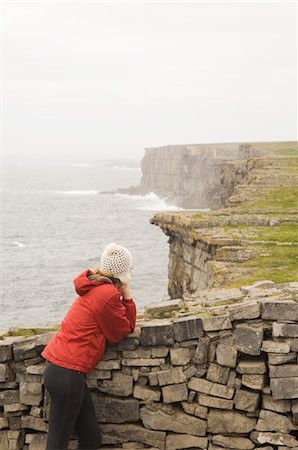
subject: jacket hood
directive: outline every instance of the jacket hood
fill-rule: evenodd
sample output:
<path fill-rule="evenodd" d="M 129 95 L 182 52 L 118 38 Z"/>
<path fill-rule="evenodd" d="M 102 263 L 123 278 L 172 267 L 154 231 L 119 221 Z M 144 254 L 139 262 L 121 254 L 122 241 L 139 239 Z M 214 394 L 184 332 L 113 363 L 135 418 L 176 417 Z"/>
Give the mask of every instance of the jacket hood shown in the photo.
<path fill-rule="evenodd" d="M 105 277 L 100 280 L 97 280 L 92 277 L 92 273 L 90 270 L 86 270 L 83 272 L 74 279 L 74 283 L 75 289 L 78 294 L 78 295 L 82 296 L 88 292 L 91 289 L 96 286 L 102 285 L 107 283 L 112 284 L 111 280 L 110 279 Z"/>

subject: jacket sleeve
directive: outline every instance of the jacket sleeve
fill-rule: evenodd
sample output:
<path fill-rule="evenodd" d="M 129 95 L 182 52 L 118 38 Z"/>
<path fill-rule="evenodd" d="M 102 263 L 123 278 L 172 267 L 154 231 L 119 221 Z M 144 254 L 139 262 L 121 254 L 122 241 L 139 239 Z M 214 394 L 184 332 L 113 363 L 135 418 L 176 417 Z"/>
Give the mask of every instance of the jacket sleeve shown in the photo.
<path fill-rule="evenodd" d="M 102 301 L 99 309 L 96 313 L 96 320 L 102 331 L 108 343 L 113 344 L 119 342 L 129 334 L 134 331 L 136 319 L 136 307 L 133 300 L 122 301 L 119 294 Z"/>

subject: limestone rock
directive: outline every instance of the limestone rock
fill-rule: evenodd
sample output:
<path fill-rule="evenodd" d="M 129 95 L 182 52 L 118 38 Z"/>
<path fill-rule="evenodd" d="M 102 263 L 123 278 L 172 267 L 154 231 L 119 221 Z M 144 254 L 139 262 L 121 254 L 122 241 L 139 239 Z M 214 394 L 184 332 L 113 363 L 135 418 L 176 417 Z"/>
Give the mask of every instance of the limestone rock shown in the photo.
<path fill-rule="evenodd" d="M 240 289 L 236 288 L 224 288 L 218 289 L 214 288 L 216 289 L 211 289 L 208 291 L 204 293 L 204 302 L 205 306 L 210 306 L 214 304 L 214 303 L 218 304 L 219 303 L 224 303 L 228 301 L 241 301 L 244 295 L 242 291 Z"/>
<path fill-rule="evenodd" d="M 215 331 L 220 330 L 231 329 L 232 327 L 231 321 L 229 316 L 218 316 L 216 317 L 203 317 L 202 319 L 203 327 L 204 331 Z"/>
<path fill-rule="evenodd" d="M 229 377 L 230 371 L 229 367 L 224 367 L 221 365 L 214 363 L 210 363 L 209 365 L 207 374 L 206 379 L 211 382 L 223 384 L 227 384 Z"/>
<path fill-rule="evenodd" d="M 182 434 L 173 434 L 169 433 L 166 438 L 166 450 L 171 450 L 186 449 L 193 448 L 198 449 L 198 448 L 202 449 L 206 449 L 208 445 L 208 441 L 207 438 L 190 435 Z"/>
<path fill-rule="evenodd" d="M 143 386 L 139 384 L 135 384 L 134 389 L 133 396 L 138 399 L 142 400 L 145 402 L 155 401 L 159 401 L 161 396 L 161 392 L 157 389 L 151 388 L 153 387 Z"/>
<path fill-rule="evenodd" d="M 265 385 L 265 375 L 257 374 L 244 374 L 242 377 L 242 384 L 245 386 L 255 390 L 263 390 L 263 389 Z"/>
<path fill-rule="evenodd" d="M 234 389 L 225 386 L 221 384 L 213 383 L 210 382 L 210 381 L 194 377 L 189 381 L 188 386 L 189 389 L 198 392 L 205 394 L 208 394 L 212 396 L 230 399 L 233 397 L 234 393 Z"/>
<path fill-rule="evenodd" d="M 244 390 L 240 389 L 242 390 L 237 390 L 234 397 L 235 408 L 240 410 L 249 412 L 253 412 L 257 409 L 259 400 L 259 394 L 257 393 Z"/>
<path fill-rule="evenodd" d="M 19 391 L 17 390 L 5 390 L 0 392 L 0 405 L 3 405 L 17 403 L 19 402 Z"/>
<path fill-rule="evenodd" d="M 206 421 L 189 415 L 181 412 L 173 408 L 166 409 L 163 407 L 153 410 L 145 406 L 140 412 L 140 417 L 145 427 L 150 429 L 157 430 L 163 430 L 172 431 L 178 433 L 183 433 L 198 436 L 206 436 L 206 431 L 207 425 Z"/>
<path fill-rule="evenodd" d="M 192 358 L 193 363 L 200 365 L 206 364 L 208 359 L 208 353 L 210 342 L 209 338 L 205 336 L 205 337 L 199 339 L 197 345 L 193 359 Z"/>
<path fill-rule="evenodd" d="M 189 363 L 191 359 L 190 350 L 187 348 L 171 348 L 170 351 L 170 357 L 172 365 L 177 366 L 175 365 L 182 366 L 183 366 Z"/>
<path fill-rule="evenodd" d="M 207 418 L 208 410 L 208 408 L 194 403 L 185 402 L 181 402 L 182 407 L 185 413 L 186 412 L 188 414 L 193 415 L 200 418 L 205 419 Z"/>
<path fill-rule="evenodd" d="M 289 447 L 296 447 L 298 446 L 298 442 L 295 438 L 294 436 L 287 434 L 276 432 L 263 432 L 253 431 L 250 435 L 251 440 L 257 444 L 271 444 L 277 446 L 279 445 Z"/>
<path fill-rule="evenodd" d="M 175 299 L 171 300 L 165 301 L 150 304 L 145 307 L 145 312 L 150 314 L 154 317 L 162 317 L 162 315 L 167 313 L 171 313 L 172 311 L 179 310 L 181 306 L 183 301 L 180 299 Z"/>
<path fill-rule="evenodd" d="M 294 399 L 298 398 L 298 377 L 293 377 L 295 378 L 279 378 L 271 379 L 270 384 L 271 389 L 273 398 L 278 400 L 279 399 Z"/>
<path fill-rule="evenodd" d="M 144 366 L 153 367 L 159 366 L 165 363 L 165 359 L 163 358 L 143 358 L 139 359 L 134 358 L 130 359 L 122 359 L 122 364 L 123 366 L 134 367 L 140 367 Z"/>
<path fill-rule="evenodd" d="M 186 381 L 186 378 L 181 368 L 177 366 L 177 368 L 170 369 L 168 370 L 162 371 L 155 373 L 157 374 L 158 382 L 159 386 L 162 386 L 174 384 L 178 384 L 182 383 Z"/>
<path fill-rule="evenodd" d="M 213 433 L 232 433 L 239 434 L 248 433 L 254 429 L 256 424 L 256 419 L 248 417 L 243 414 L 233 411 L 226 411 L 210 410 L 208 417 L 208 432 Z"/>
<path fill-rule="evenodd" d="M 258 360 L 255 359 L 251 360 L 243 360 L 239 361 L 239 363 L 236 369 L 237 372 L 241 374 L 262 374 L 266 373 L 266 365 L 264 360 Z"/>
<path fill-rule="evenodd" d="M 263 330 L 261 329 L 255 328 L 245 324 L 244 325 L 240 324 L 236 329 L 235 333 L 236 343 L 236 347 L 240 352 L 254 356 L 260 355 L 262 342 L 263 338 Z"/>
<path fill-rule="evenodd" d="M 120 399 L 111 397 L 101 396 L 94 393 L 92 396 L 98 421 L 105 423 L 114 423 L 135 422 L 139 420 L 139 404 L 138 400 L 134 399 Z"/>
<path fill-rule="evenodd" d="M 262 301 L 261 304 L 261 317 L 266 320 L 278 320 L 282 321 L 283 320 L 298 321 L 298 303 L 290 301 Z"/>
<path fill-rule="evenodd" d="M 200 394 L 198 400 L 199 405 L 204 406 L 210 408 L 215 408 L 219 409 L 232 410 L 233 408 L 233 400 L 229 400 L 216 397 L 210 396 L 204 394 Z"/>
<path fill-rule="evenodd" d="M 26 415 L 21 417 L 21 422 L 22 428 L 34 430 L 42 432 L 47 432 L 48 428 L 47 424 L 40 418 L 38 418 L 28 415 Z"/>
<path fill-rule="evenodd" d="M 179 342 L 188 340 L 197 339 L 203 336 L 203 330 L 202 321 L 200 317 L 194 316 L 188 316 L 188 317 L 176 319 L 173 325 L 173 329 L 175 341 Z"/>
<path fill-rule="evenodd" d="M 114 372 L 112 380 L 103 380 L 98 386 L 98 391 L 106 393 L 112 395 L 124 396 L 126 397 L 131 395 L 133 391 L 133 376 L 126 375 L 120 372 Z"/>
<path fill-rule="evenodd" d="M 221 435 L 216 435 L 212 437 L 212 443 L 219 446 L 226 448 L 231 448 L 241 450 L 251 450 L 255 447 L 253 443 L 250 439 L 242 437 L 225 436 Z"/>
<path fill-rule="evenodd" d="M 262 351 L 270 353 L 289 353 L 290 351 L 290 347 L 288 343 L 284 342 L 279 342 L 267 340 L 264 340 L 262 343 Z"/>
<path fill-rule="evenodd" d="M 188 396 L 188 390 L 186 384 L 182 383 L 184 384 L 176 384 L 162 387 L 162 391 L 163 399 L 164 403 L 172 403 L 187 400 Z"/>
<path fill-rule="evenodd" d="M 21 382 L 20 385 L 20 402 L 27 405 L 34 405 L 38 406 L 40 403 L 42 399 L 42 385 L 39 383 L 31 383 Z"/>
<path fill-rule="evenodd" d="M 173 324 L 169 321 L 162 320 L 158 321 L 151 321 L 150 323 L 142 325 L 141 330 L 140 342 L 144 347 L 149 346 L 156 346 L 171 345 L 174 343 Z"/>
<path fill-rule="evenodd" d="M 8 418 L 2 417 L 0 417 L 0 430 L 4 429 L 9 427 Z"/>
<path fill-rule="evenodd" d="M 235 321 L 246 320 L 255 319 L 259 317 L 260 317 L 261 312 L 259 303 L 255 301 L 248 301 L 235 305 L 234 305 L 229 308 L 230 318 L 232 322 Z"/>
<path fill-rule="evenodd" d="M 272 335 L 275 337 L 298 337 L 298 324 L 292 324 L 286 323 L 274 322 L 272 325 Z"/>
<path fill-rule="evenodd" d="M 228 367 L 232 368 L 236 368 L 237 356 L 237 351 L 235 347 L 223 344 L 219 344 L 216 349 L 216 358 L 219 365 Z"/>
<path fill-rule="evenodd" d="M 268 361 L 270 365 L 275 365 L 284 364 L 290 362 L 296 362 L 297 357 L 296 353 L 292 352 L 291 353 L 283 354 L 274 354 L 269 353 L 268 356 Z"/>
<path fill-rule="evenodd" d="M 277 400 L 273 398 L 269 395 L 264 395 L 263 397 L 262 404 L 263 408 L 267 410 L 270 410 L 275 412 L 286 413 L 290 411 L 291 411 L 291 404 L 290 400 Z"/>
<path fill-rule="evenodd" d="M 298 377 L 298 365 L 296 364 L 285 364 L 281 365 L 269 365 L 269 370 L 270 378 L 279 378 Z"/>
<path fill-rule="evenodd" d="M 148 430 L 141 425 L 129 424 L 101 424 L 100 429 L 102 433 L 102 444 L 121 444 L 124 442 L 129 442 L 131 441 L 138 442 L 155 447 L 161 450 L 165 449 L 166 432 Z"/>
<path fill-rule="evenodd" d="M 261 410 L 259 414 L 259 418 L 256 427 L 256 431 L 271 431 L 284 433 L 288 433 L 295 428 L 295 427 L 288 417 L 282 415 L 275 412 L 270 411 L 266 410 Z"/>

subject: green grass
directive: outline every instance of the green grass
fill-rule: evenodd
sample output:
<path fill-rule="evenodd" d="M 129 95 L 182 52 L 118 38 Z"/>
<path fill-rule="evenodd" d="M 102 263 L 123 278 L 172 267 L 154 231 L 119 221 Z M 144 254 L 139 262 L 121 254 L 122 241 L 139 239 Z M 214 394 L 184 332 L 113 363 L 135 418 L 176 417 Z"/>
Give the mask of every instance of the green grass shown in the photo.
<path fill-rule="evenodd" d="M 297 211 L 298 205 L 298 188 L 294 187 L 280 187 L 261 192 L 262 197 L 246 203 L 238 207 L 241 210 L 250 210 L 255 209 L 262 210 L 275 210 L 278 212 Z"/>
<path fill-rule="evenodd" d="M 239 225 L 235 226 L 231 225 L 223 227 L 224 231 L 231 234 L 233 238 L 238 238 L 253 240 L 266 241 L 268 242 L 273 241 L 283 243 L 289 242 L 298 243 L 298 222 L 290 222 L 288 223 L 283 223 L 277 226 L 270 227 L 268 226 L 259 226 Z"/>
<path fill-rule="evenodd" d="M 58 331 L 60 327 L 60 325 L 56 325 L 56 326 L 49 328 L 13 328 L 8 331 L 0 336 L 0 340 L 6 337 L 15 336 L 28 337 L 46 333 Z"/>

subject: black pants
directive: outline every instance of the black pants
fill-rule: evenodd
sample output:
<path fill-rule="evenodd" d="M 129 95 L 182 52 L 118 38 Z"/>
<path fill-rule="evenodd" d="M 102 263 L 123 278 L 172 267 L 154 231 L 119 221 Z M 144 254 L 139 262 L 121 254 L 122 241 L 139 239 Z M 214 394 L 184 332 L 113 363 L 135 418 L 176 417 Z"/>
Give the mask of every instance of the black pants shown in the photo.
<path fill-rule="evenodd" d="M 68 441 L 73 430 L 78 434 L 79 444 L 79 449 L 89 449 L 96 450 L 100 447 L 101 439 L 92 399 L 85 381 L 85 376 L 83 373 L 61 367 L 51 363 L 48 363 L 44 373 L 44 384 L 50 395 L 51 402 L 49 422 L 49 429 L 46 450 L 61 450 L 67 449 Z"/>

